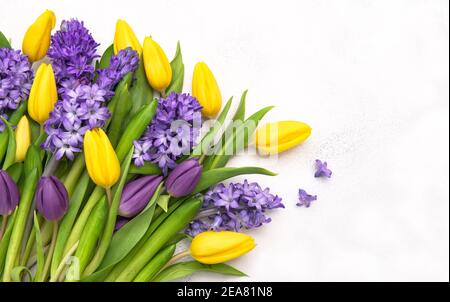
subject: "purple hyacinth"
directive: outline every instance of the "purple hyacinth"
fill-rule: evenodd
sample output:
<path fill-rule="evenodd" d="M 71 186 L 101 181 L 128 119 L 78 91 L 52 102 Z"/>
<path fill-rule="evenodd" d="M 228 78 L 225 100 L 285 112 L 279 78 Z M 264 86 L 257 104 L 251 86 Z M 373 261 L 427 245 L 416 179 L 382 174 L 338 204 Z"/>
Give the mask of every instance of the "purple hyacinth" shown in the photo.
<path fill-rule="evenodd" d="M 308 194 L 305 190 L 301 189 L 299 189 L 299 201 L 296 205 L 300 207 L 304 206 L 307 208 L 309 208 L 312 202 L 316 200 L 317 200 L 317 195 L 312 195 Z"/>
<path fill-rule="evenodd" d="M 33 72 L 31 68 L 31 64 L 26 56 L 22 54 L 19 50 L 15 50 L 7 48 L 0 48 L 0 116 L 6 119 L 11 110 L 15 110 L 20 104 L 23 101 L 28 97 L 30 91 L 33 78 Z M 3 132 L 5 126 L 2 120 L 0 118 L 0 132 Z"/>
<path fill-rule="evenodd" d="M 98 71 L 97 83 L 93 83 L 94 76 L 93 61 L 97 57 L 95 53 L 97 45 L 88 31 L 84 28 L 83 23 L 76 20 L 70 21 L 63 21 L 61 28 L 52 38 L 52 45 L 49 51 L 49 56 L 57 71 L 59 99 L 44 126 L 48 136 L 42 147 L 54 153 L 57 161 L 65 157 L 71 161 L 76 154 L 82 151 L 82 145 L 85 132 L 90 129 L 104 126 L 106 121 L 111 115 L 105 103 L 114 95 L 114 88 L 127 73 L 137 70 L 138 53 L 131 49 L 122 50 L 111 58 L 109 67 Z M 78 70 L 73 66 L 79 66 Z"/>
<path fill-rule="evenodd" d="M 316 160 L 315 162 L 316 166 L 316 171 L 314 175 L 316 178 L 319 177 L 326 177 L 330 178 L 332 174 L 332 172 L 327 166 L 327 162 L 325 161 L 323 162 L 317 159 Z"/>
<path fill-rule="evenodd" d="M 135 147 L 135 151 L 133 156 L 135 165 L 142 166 L 146 160 L 158 164 L 165 175 L 167 175 L 168 170 L 176 167 L 176 160 L 180 158 L 183 154 L 188 154 L 194 145 L 200 131 L 201 125 L 201 107 L 197 99 L 187 94 L 178 94 L 173 92 L 166 98 L 160 98 L 158 101 L 158 108 L 155 117 L 141 138 L 134 143 Z"/>
<path fill-rule="evenodd" d="M 203 208 L 195 220 L 191 222 L 189 226 L 186 230 L 187 234 L 194 236 L 201 232 L 212 229 L 218 231 L 225 230 L 240 231 L 243 229 L 250 229 L 258 227 L 270 222 L 270 218 L 266 216 L 266 211 L 277 208 L 284 208 L 281 198 L 276 195 L 271 194 L 269 188 L 263 189 L 256 183 L 250 183 L 246 180 L 242 183 L 230 183 L 229 185 L 219 184 L 207 191 L 204 196 L 204 201 Z"/>
<path fill-rule="evenodd" d="M 93 63 L 95 59 L 99 57 L 97 53 L 97 48 L 99 45 L 93 38 L 89 31 L 84 27 L 84 23 L 75 19 L 62 21 L 60 28 L 51 38 L 51 44 L 47 54 L 51 61 L 58 85 L 65 81 L 75 79 L 86 85 L 94 78 L 94 68 Z"/>

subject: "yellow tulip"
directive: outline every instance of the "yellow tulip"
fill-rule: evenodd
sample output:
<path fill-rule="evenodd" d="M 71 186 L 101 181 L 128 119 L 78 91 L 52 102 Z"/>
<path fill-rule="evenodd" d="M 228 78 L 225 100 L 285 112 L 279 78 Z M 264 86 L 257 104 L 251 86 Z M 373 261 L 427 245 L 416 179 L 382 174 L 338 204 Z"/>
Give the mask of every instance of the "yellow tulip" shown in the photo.
<path fill-rule="evenodd" d="M 140 54 L 142 53 L 142 47 L 139 41 L 134 33 L 132 29 L 126 21 L 119 19 L 116 24 L 116 29 L 114 39 L 114 53 L 117 54 L 121 50 L 129 47 L 136 51 Z"/>
<path fill-rule="evenodd" d="M 310 135 L 312 130 L 310 126 L 304 123 L 295 121 L 281 121 L 279 122 L 266 124 L 257 129 L 255 139 L 256 146 L 258 151 L 263 154 L 277 154 L 289 149 L 305 141 Z"/>
<path fill-rule="evenodd" d="M 30 91 L 28 103 L 28 112 L 31 118 L 40 124 L 43 124 L 48 118 L 50 113 L 54 108 L 55 103 L 57 100 L 57 88 L 52 66 L 49 64 L 45 64 L 41 64 L 36 73 L 36 75 Z"/>
<path fill-rule="evenodd" d="M 31 142 L 30 127 L 29 122 L 26 116 L 24 115 L 20 120 L 15 130 L 16 148 L 16 160 L 17 162 L 22 161 L 25 159 L 27 151 L 29 147 Z"/>
<path fill-rule="evenodd" d="M 222 105 L 222 98 L 220 90 L 215 78 L 213 74 L 207 65 L 203 62 L 200 62 L 195 65 L 192 82 L 192 93 L 194 97 L 196 97 L 200 104 L 203 108 L 202 111 L 203 115 L 210 118 L 215 117 L 220 110 Z"/>
<path fill-rule="evenodd" d="M 29 28 L 25 34 L 23 41 L 22 48 L 23 53 L 27 55 L 29 59 L 33 62 L 41 59 L 45 56 L 50 45 L 51 32 L 55 25 L 56 19 L 55 15 L 51 10 L 47 10 L 41 14 Z"/>
<path fill-rule="evenodd" d="M 153 88 L 158 91 L 163 92 L 169 85 L 172 79 L 172 71 L 171 66 L 168 59 L 166 55 L 158 43 L 157 43 L 150 37 L 146 37 L 144 40 L 143 53 L 143 57 L 145 70 L 148 81 Z"/>
<path fill-rule="evenodd" d="M 95 129 L 87 131 L 84 138 L 84 151 L 86 166 L 90 177 L 94 183 L 106 189 L 111 188 L 118 180 L 120 176 L 120 164 L 116 154 L 107 136 L 103 130 L 99 128 L 95 128 Z"/>
<path fill-rule="evenodd" d="M 253 249 L 255 246 L 254 239 L 250 236 L 243 233 L 224 231 L 218 232 L 208 231 L 199 234 L 193 238 L 190 248 L 190 253 L 193 258 L 199 262 L 206 264 L 215 264 L 224 262 L 239 257 Z"/>

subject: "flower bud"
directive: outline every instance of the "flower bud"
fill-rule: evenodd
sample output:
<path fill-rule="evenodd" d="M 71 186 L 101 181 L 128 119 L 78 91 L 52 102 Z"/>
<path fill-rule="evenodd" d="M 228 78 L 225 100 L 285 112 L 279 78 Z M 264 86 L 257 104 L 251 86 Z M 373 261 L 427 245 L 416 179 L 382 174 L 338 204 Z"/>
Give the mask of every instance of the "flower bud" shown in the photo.
<path fill-rule="evenodd" d="M 143 53 L 144 65 L 147 79 L 151 86 L 156 90 L 161 92 L 165 90 L 169 85 L 172 79 L 172 71 L 171 66 L 164 52 L 160 46 L 150 37 L 146 37 L 144 40 Z"/>
<path fill-rule="evenodd" d="M 89 130 L 85 133 L 84 142 L 84 150 L 85 160 L 89 176 L 95 184 L 104 188 L 110 188 L 117 182 L 120 176 L 120 164 L 116 154 L 107 136 L 103 130 L 99 128 L 94 128 L 93 130 Z"/>
<path fill-rule="evenodd" d="M 116 29 L 114 39 L 114 53 L 117 55 L 120 50 L 125 49 L 129 47 L 136 51 L 140 55 L 142 52 L 142 47 L 132 29 L 126 21 L 119 19 L 116 24 Z"/>
<path fill-rule="evenodd" d="M 22 47 L 22 52 L 27 55 L 30 61 L 33 62 L 41 59 L 45 56 L 50 45 L 51 32 L 55 25 L 56 19 L 55 15 L 51 10 L 47 10 L 43 13 L 42 13 L 28 29 L 24 37 Z"/>
<path fill-rule="evenodd" d="M 199 234 L 193 238 L 190 248 L 190 252 L 192 257 L 199 262 L 206 264 L 213 264 L 222 263 L 239 257 L 253 249 L 255 246 L 254 239 L 250 236 L 243 233 L 224 231 L 218 232 L 212 231 L 208 231 Z"/>
<path fill-rule="evenodd" d="M 222 98 L 220 90 L 215 78 L 213 74 L 207 65 L 203 62 L 200 62 L 195 65 L 192 82 L 192 93 L 194 97 L 198 100 L 200 104 L 203 108 L 202 111 L 203 115 L 210 118 L 215 117 L 220 110 L 222 103 Z"/>
<path fill-rule="evenodd" d="M 135 216 L 143 210 L 146 206 L 152 197 L 162 180 L 162 177 L 157 175 L 150 175 L 135 180 L 128 183 L 123 190 L 119 207 L 118 214 L 123 217 L 130 218 Z"/>
<path fill-rule="evenodd" d="M 42 125 L 48 118 L 50 113 L 54 108 L 54 106 L 57 100 L 57 89 L 53 69 L 51 65 L 43 63 L 39 67 L 36 73 L 36 75 L 30 91 L 28 103 L 28 112 L 31 118 L 37 122 Z"/>
<path fill-rule="evenodd" d="M 265 155 L 272 154 L 276 154 L 292 148 L 297 145 L 302 143 L 311 135 L 311 127 L 305 123 L 294 121 L 282 121 L 274 123 L 266 124 L 257 129 L 255 139 L 257 149 L 260 153 Z"/>
<path fill-rule="evenodd" d="M 59 179 L 54 176 L 50 176 L 46 177 L 41 177 L 38 184 L 36 192 L 36 207 L 40 214 L 46 219 L 50 221 L 57 221 L 61 219 L 67 211 L 68 207 L 68 193 L 65 187 Z"/>
<path fill-rule="evenodd" d="M 6 171 L 0 169 L 0 215 L 9 215 L 15 209 L 19 202 L 20 197 L 18 187 L 14 181 Z"/>
<path fill-rule="evenodd" d="M 29 122 L 26 116 L 24 114 L 20 120 L 15 130 L 16 146 L 16 161 L 19 162 L 24 160 L 28 149 L 30 145 L 31 141 L 30 127 Z"/>
<path fill-rule="evenodd" d="M 199 181 L 202 174 L 202 167 L 196 159 L 191 159 L 183 162 L 176 167 L 169 175 L 166 180 L 166 189 L 168 193 L 172 196 L 177 198 L 186 196 L 193 192 L 196 186 Z"/>

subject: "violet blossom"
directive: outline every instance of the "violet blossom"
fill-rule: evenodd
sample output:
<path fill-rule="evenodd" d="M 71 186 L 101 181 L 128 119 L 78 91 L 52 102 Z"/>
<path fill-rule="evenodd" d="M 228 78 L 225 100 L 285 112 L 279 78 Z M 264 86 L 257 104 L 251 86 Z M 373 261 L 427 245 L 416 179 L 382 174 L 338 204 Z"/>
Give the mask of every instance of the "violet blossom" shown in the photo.
<path fill-rule="evenodd" d="M 299 200 L 297 204 L 296 205 L 300 207 L 305 206 L 303 207 L 309 208 L 312 202 L 316 200 L 317 200 L 317 195 L 312 195 L 308 194 L 305 190 L 301 189 L 299 189 Z"/>
<path fill-rule="evenodd" d="M 316 167 L 316 171 L 314 175 L 316 178 L 319 177 L 326 177 L 330 178 L 332 174 L 332 172 L 327 166 L 327 162 L 325 161 L 323 162 L 317 159 L 316 159 L 315 163 Z"/>
<path fill-rule="evenodd" d="M 231 183 L 227 185 L 220 183 L 205 193 L 203 207 L 196 219 L 192 221 L 185 231 L 189 235 L 194 236 L 203 231 L 212 230 L 218 231 L 225 230 L 240 231 L 243 229 L 250 229 L 258 227 L 270 222 L 271 220 L 266 214 L 267 211 L 277 208 L 284 208 L 281 198 L 276 195 L 271 194 L 269 188 L 263 189 L 256 183 L 250 183 L 246 180 L 242 183 Z"/>

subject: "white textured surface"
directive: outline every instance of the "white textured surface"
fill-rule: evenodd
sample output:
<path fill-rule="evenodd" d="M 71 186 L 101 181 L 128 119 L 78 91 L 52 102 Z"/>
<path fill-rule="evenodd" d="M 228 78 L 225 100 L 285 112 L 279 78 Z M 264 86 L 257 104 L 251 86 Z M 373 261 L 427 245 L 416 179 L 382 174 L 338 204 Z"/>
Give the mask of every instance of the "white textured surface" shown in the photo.
<path fill-rule="evenodd" d="M 261 165 L 279 172 L 278 178 L 250 177 L 283 196 L 287 208 L 273 214 L 271 224 L 252 232 L 259 244 L 252 253 L 232 263 L 250 275 L 246 280 L 265 281 L 425 281 L 449 281 L 449 127 L 449 63 L 448 58 L 449 44 L 448 1 L 367 1 L 166 1 L 63 1 L 11 1 L 1 0 L 0 29 L 12 39 L 14 47 L 20 47 L 22 37 L 29 23 L 45 8 L 54 9 L 59 23 L 63 18 L 76 17 L 84 20 L 104 49 L 112 40 L 115 22 L 118 17 L 128 20 L 139 36 L 152 35 L 167 51 L 169 58 L 173 55 L 176 41 L 180 38 L 187 72 L 185 86 L 188 91 L 193 66 L 197 60 L 205 60 L 215 73 L 225 98 L 249 88 L 248 111 L 254 111 L 263 106 L 273 104 L 277 106 L 265 120 L 296 119 L 309 123 L 313 128 L 313 135 L 304 145 L 285 153 L 276 161 L 249 156 L 236 158 L 231 165 Z M 314 158 L 326 159 L 334 173 L 332 179 L 323 181 L 312 178 Z M 295 204 L 299 186 L 318 195 L 318 201 L 309 209 L 297 208 Z M 198 274 L 190 280 L 237 280 L 233 278 L 208 274 Z"/>

